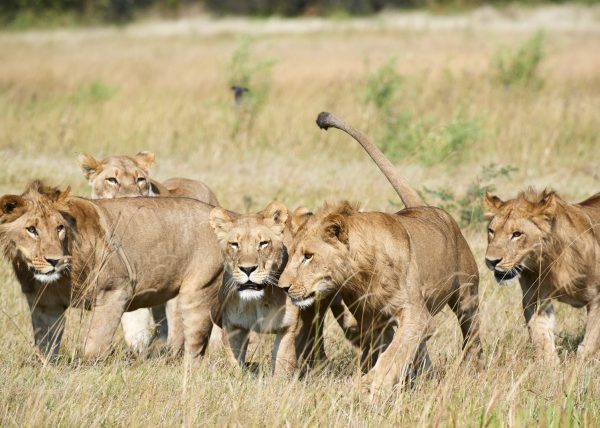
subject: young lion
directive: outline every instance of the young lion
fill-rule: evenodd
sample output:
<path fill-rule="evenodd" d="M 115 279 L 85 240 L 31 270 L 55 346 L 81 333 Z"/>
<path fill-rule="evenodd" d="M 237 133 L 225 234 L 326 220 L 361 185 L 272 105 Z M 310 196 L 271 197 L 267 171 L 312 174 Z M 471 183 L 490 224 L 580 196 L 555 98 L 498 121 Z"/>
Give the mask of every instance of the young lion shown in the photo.
<path fill-rule="evenodd" d="M 291 216 L 284 205 L 274 202 L 258 213 L 237 216 L 221 208 L 214 208 L 210 214 L 210 222 L 219 240 L 224 257 L 227 271 L 231 273 L 232 280 L 224 287 L 224 304 L 222 320 L 223 341 L 227 346 L 231 359 L 244 368 L 249 332 L 277 334 L 273 354 L 273 370 L 275 374 L 291 374 L 297 367 L 297 359 L 312 364 L 316 358 L 325 356 L 322 336 L 325 311 L 330 306 L 347 337 L 352 341 L 356 323 L 340 301 L 301 311 L 289 301 L 284 291 L 275 286 L 287 261 L 286 246 L 290 244 L 292 232 L 311 215 L 305 208 L 299 208 Z M 318 347 L 318 355 L 312 353 L 314 346 Z"/>
<path fill-rule="evenodd" d="M 215 317 L 219 315 L 218 293 L 223 277 L 223 260 L 217 240 L 208 223 L 211 206 L 188 198 L 146 198 L 99 200 L 92 201 L 70 196 L 68 188 L 64 193 L 35 181 L 22 195 L 6 195 L 0 198 L 0 243 L 5 256 L 11 262 L 31 309 L 36 346 L 44 355 L 55 358 L 63 331 L 63 315 L 68 305 L 92 310 L 91 324 L 84 346 L 84 354 L 88 357 L 100 357 L 106 354 L 122 315 L 125 311 L 162 304 L 178 295 L 183 318 L 186 356 L 197 357 L 204 354 Z"/>
<path fill-rule="evenodd" d="M 80 166 L 92 189 L 92 199 L 106 199 L 124 197 L 151 196 L 174 196 L 189 197 L 213 205 L 218 205 L 218 200 L 212 191 L 203 183 L 199 181 L 180 178 L 171 178 L 162 184 L 149 178 L 149 169 L 155 162 L 155 154 L 145 151 L 133 156 L 112 156 L 100 161 L 87 154 L 79 154 L 79 160 Z M 123 315 L 122 322 L 125 342 L 132 348 L 140 353 L 147 349 L 154 333 L 156 320 L 158 337 L 164 340 L 168 337 L 167 341 L 170 348 L 177 352 L 183 347 L 183 328 L 180 315 L 177 310 L 177 298 L 164 305 L 159 305 L 151 309 L 143 308 L 135 311 L 127 312 Z"/>
<path fill-rule="evenodd" d="M 444 210 L 426 206 L 417 193 L 398 177 L 390 163 L 364 136 L 329 113 L 321 113 L 316 121 L 321 128 L 336 127 L 350 134 L 364 147 L 387 175 L 407 208 L 394 214 L 378 212 L 360 212 L 348 203 L 325 205 L 299 229 L 293 240 L 290 251 L 290 258 L 279 283 L 287 292 L 294 303 L 302 307 L 308 307 L 325 298 L 339 294 L 357 319 L 363 356 L 373 357 L 375 364 L 363 380 L 371 389 L 372 394 L 381 389 L 389 390 L 396 384 L 404 381 L 407 370 L 418 354 L 420 344 L 425 338 L 430 318 L 448 303 L 459 320 L 464 339 L 463 346 L 479 357 L 481 350 L 478 334 L 478 273 L 477 266 L 468 245 L 455 221 Z"/>
<path fill-rule="evenodd" d="M 489 221 L 486 263 L 499 284 L 518 277 L 522 289 L 524 314 L 535 351 L 538 356 L 554 364 L 559 362 L 554 341 L 554 329 L 555 323 L 552 298 L 578 308 L 585 307 L 589 310 L 585 338 L 578 348 L 577 354 L 580 359 L 586 359 L 598 352 L 600 345 L 600 193 L 578 204 L 569 204 L 552 191 L 537 192 L 529 188 L 514 199 L 506 201 L 487 193 L 484 202 Z"/>

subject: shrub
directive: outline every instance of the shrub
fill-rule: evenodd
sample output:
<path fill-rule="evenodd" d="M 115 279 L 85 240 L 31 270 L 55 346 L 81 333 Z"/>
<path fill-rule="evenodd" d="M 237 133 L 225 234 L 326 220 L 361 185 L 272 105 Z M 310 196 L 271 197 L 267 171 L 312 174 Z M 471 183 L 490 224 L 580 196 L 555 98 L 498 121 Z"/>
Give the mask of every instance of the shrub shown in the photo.
<path fill-rule="evenodd" d="M 498 51 L 494 59 L 494 67 L 497 80 L 506 86 L 533 86 L 538 87 L 542 85 L 542 80 L 538 77 L 537 73 L 539 65 L 543 58 L 543 50 L 544 38 L 543 33 L 538 32 L 524 42 L 515 49 L 504 48 Z"/>

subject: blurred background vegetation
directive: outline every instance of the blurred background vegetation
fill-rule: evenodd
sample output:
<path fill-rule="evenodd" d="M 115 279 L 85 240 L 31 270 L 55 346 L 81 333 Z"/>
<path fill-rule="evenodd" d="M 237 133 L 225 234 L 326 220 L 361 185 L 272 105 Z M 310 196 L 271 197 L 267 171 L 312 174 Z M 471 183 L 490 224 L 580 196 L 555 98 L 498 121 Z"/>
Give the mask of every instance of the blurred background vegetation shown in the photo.
<path fill-rule="evenodd" d="M 168 17 L 174 17 L 194 11 L 206 12 L 217 16 L 230 15 L 245 15 L 261 17 L 274 16 L 330 16 L 341 18 L 348 16 L 373 14 L 386 9 L 408 9 L 423 8 L 443 12 L 452 12 L 485 5 L 503 6 L 514 3 L 510 0 L 1 0 L 0 5 L 0 24 L 11 27 L 20 28 L 35 26 L 79 25 L 103 23 L 125 23 L 142 16 L 148 15 Z M 588 4 L 599 4 L 600 0 L 520 0 L 517 4 L 528 5 L 567 3 L 572 2 Z"/>

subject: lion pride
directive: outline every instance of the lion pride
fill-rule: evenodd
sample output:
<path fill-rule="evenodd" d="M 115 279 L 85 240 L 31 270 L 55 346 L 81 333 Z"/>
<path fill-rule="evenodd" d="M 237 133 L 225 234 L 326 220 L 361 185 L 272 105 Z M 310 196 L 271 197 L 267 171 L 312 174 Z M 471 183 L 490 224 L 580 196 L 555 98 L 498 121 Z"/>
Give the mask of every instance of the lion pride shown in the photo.
<path fill-rule="evenodd" d="M 36 181 L 21 195 L 5 195 L 0 198 L 0 242 L 5 257 L 11 262 L 31 309 L 35 343 L 42 354 L 52 359 L 56 356 L 64 327 L 63 316 L 68 306 L 81 307 L 92 311 L 91 322 L 84 345 L 84 354 L 88 357 L 101 357 L 106 355 L 121 317 L 125 311 L 162 304 L 178 295 L 183 319 L 186 357 L 196 357 L 204 355 L 214 320 L 219 318 L 220 306 L 218 294 L 223 278 L 223 260 L 218 242 L 208 223 L 208 217 L 212 206 L 188 198 L 148 198 L 89 200 L 71 196 L 68 189 L 62 192 Z"/>
<path fill-rule="evenodd" d="M 484 202 L 488 220 L 488 244 L 485 261 L 498 283 L 504 283 L 514 278 L 518 278 L 523 294 L 523 310 L 534 349 L 538 357 L 555 364 L 559 362 L 554 340 L 555 317 L 552 303 L 554 299 L 578 308 L 587 307 L 588 315 L 585 336 L 577 351 L 578 358 L 585 359 L 597 354 L 600 344 L 600 192 L 580 203 L 572 204 L 565 201 L 552 191 L 546 190 L 539 192 L 531 188 L 518 194 L 516 198 L 505 201 L 487 192 Z"/>
<path fill-rule="evenodd" d="M 332 205 L 326 204 L 298 230 L 291 245 L 289 260 L 279 283 L 288 293 L 294 303 L 301 307 L 309 307 L 322 300 L 339 294 L 357 320 L 365 369 L 370 369 L 363 380 L 373 396 L 378 390 L 389 390 L 395 385 L 404 381 L 412 362 L 426 356 L 424 348 L 430 318 L 448 304 L 457 316 L 463 335 L 463 346 L 480 357 L 481 349 L 478 333 L 478 269 L 471 251 L 458 226 L 449 214 L 440 209 L 426 206 L 417 193 L 398 176 L 391 164 L 376 147 L 357 131 L 329 113 L 320 113 L 316 123 L 322 128 L 335 127 L 347 132 L 363 146 L 389 178 L 407 208 L 394 214 L 379 212 L 361 212 L 354 206 L 344 202 Z"/>

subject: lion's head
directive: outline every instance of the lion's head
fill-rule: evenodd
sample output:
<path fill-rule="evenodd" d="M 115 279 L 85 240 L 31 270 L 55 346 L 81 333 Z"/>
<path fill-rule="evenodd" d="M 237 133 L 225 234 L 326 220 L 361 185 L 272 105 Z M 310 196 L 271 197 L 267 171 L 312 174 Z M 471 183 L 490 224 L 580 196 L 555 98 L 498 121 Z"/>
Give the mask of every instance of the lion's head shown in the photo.
<path fill-rule="evenodd" d="M 339 284 L 343 283 L 351 264 L 349 260 L 349 231 L 348 216 L 356 212 L 356 208 L 346 202 L 336 205 L 325 205 L 313 216 L 307 220 L 295 235 L 290 250 L 288 263 L 280 279 L 280 287 L 284 288 L 294 303 L 300 307 L 309 307 L 317 300 L 324 299 L 337 291 Z"/>
<path fill-rule="evenodd" d="M 149 168 L 155 161 L 155 154 L 148 152 L 141 152 L 134 156 L 114 156 L 98 161 L 91 156 L 86 154 L 79 155 L 79 163 L 84 175 L 88 181 L 92 188 L 92 199 L 126 197 L 147 196 L 151 196 L 152 192 L 149 174 Z"/>
<path fill-rule="evenodd" d="M 232 274 L 232 285 L 239 293 L 240 297 L 247 299 L 260 299 L 264 294 L 264 289 L 269 285 L 275 285 L 287 261 L 287 254 L 286 243 L 291 240 L 290 234 L 301 225 L 311 214 L 306 208 L 297 208 L 290 216 L 286 207 L 282 203 L 272 202 L 265 209 L 255 214 L 249 214 L 235 217 L 225 209 L 218 207 L 213 209 L 210 214 L 210 222 L 218 238 L 228 269 Z"/>
<path fill-rule="evenodd" d="M 544 244 L 550 237 L 554 215 L 557 207 L 558 198 L 553 191 L 545 190 L 541 192 L 537 192 L 531 189 L 520 193 L 515 199 L 505 201 L 487 192 L 483 203 L 486 211 L 486 218 L 490 220 L 488 227 L 488 245 L 486 255 L 486 264 L 493 272 L 498 283 L 510 280 L 519 276 L 524 269 L 530 269 L 538 263 Z"/>
<path fill-rule="evenodd" d="M 22 261 L 28 266 L 36 280 L 45 283 L 51 283 L 57 281 L 68 270 L 71 258 L 69 252 L 69 235 L 70 225 L 68 219 L 57 209 L 66 199 L 69 195 L 70 189 L 61 192 L 57 189 L 44 186 L 40 181 L 34 181 L 22 195 L 5 195 L 0 198 L 0 243 L 7 258 L 13 261 Z"/>

